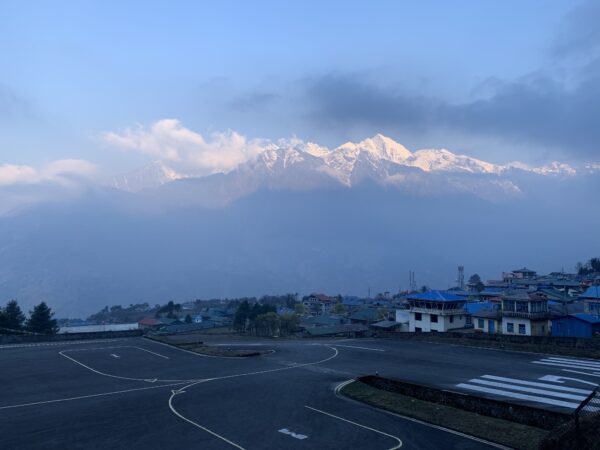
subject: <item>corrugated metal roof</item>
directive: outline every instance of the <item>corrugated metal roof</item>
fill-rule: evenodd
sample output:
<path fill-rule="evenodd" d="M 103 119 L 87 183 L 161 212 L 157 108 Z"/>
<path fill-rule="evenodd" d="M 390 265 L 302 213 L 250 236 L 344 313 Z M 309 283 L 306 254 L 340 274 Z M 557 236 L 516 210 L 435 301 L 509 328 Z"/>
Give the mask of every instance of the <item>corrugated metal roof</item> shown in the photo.
<path fill-rule="evenodd" d="M 600 286 L 591 286 L 580 296 L 583 298 L 585 298 L 600 299 Z"/>
<path fill-rule="evenodd" d="M 592 324 L 596 324 L 600 323 L 600 317 L 588 314 L 582 313 L 578 313 L 576 314 L 572 314 L 571 316 L 584 321 Z"/>
<path fill-rule="evenodd" d="M 443 291 L 430 291 L 424 293 L 414 294 L 410 294 L 408 297 L 409 300 L 414 300 L 437 301 L 457 301 L 464 300 L 464 298 L 460 296 L 450 293 Z"/>

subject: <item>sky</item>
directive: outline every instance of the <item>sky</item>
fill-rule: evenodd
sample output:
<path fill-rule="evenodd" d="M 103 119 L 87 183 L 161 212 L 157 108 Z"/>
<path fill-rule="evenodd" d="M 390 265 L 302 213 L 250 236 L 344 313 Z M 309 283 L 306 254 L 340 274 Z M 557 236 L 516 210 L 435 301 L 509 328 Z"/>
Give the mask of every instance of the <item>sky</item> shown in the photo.
<path fill-rule="evenodd" d="M 600 2 L 546 0 L 482 2 L 476 1 L 262 1 L 0 1 L 0 184 L 50 179 L 66 182 L 73 176 L 105 176 L 126 172 L 167 153 L 195 152 L 205 165 L 224 166 L 221 157 L 229 160 L 253 153 L 256 139 L 298 138 L 332 147 L 382 132 L 413 150 L 421 148 L 445 148 L 501 164 L 518 159 L 528 163 L 544 163 L 554 159 L 570 162 L 600 161 Z M 180 137 L 172 150 L 164 138 L 165 129 Z"/>

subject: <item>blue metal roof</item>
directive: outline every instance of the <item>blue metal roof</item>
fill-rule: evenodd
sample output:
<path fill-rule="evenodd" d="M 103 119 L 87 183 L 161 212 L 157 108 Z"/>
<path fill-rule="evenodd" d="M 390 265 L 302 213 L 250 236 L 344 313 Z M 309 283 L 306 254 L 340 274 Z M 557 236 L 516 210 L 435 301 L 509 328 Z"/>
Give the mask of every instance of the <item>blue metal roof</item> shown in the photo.
<path fill-rule="evenodd" d="M 447 292 L 441 291 L 430 291 L 428 292 L 415 294 L 411 294 L 406 297 L 410 300 L 438 301 L 464 301 L 464 298 Z"/>
<path fill-rule="evenodd" d="M 581 296 L 581 297 L 586 298 L 600 299 L 600 286 L 590 286 Z"/>
<path fill-rule="evenodd" d="M 493 310 L 495 306 L 492 303 L 488 302 L 479 302 L 477 303 L 466 303 L 465 306 L 466 311 L 470 314 L 478 313 L 482 310 Z"/>
<path fill-rule="evenodd" d="M 571 314 L 571 316 L 584 321 L 592 324 L 596 324 L 600 323 L 600 317 L 588 314 L 582 313 L 578 313 L 574 314 Z"/>

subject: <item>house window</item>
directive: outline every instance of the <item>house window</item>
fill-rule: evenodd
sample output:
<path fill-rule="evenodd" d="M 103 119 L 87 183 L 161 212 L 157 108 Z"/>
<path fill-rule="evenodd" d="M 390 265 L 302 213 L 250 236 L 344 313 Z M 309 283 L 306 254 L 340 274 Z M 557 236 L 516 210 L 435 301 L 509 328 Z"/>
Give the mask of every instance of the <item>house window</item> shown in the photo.
<path fill-rule="evenodd" d="M 422 314 L 420 313 L 415 313 L 415 320 L 417 321 L 421 321 L 422 319 Z"/>
<path fill-rule="evenodd" d="M 450 315 L 452 316 L 449 316 L 449 322 L 452 323 L 453 323 L 454 316 Z"/>
<path fill-rule="evenodd" d="M 519 334 L 526 334 L 526 325 L 524 324 L 519 324 L 518 328 L 519 330 Z"/>
<path fill-rule="evenodd" d="M 484 327 L 484 320 L 480 318 L 479 320 L 478 318 L 478 328 L 483 329 Z"/>
<path fill-rule="evenodd" d="M 431 317 L 431 322 L 433 323 L 437 323 L 438 321 L 438 315 L 436 314 L 432 314 Z"/>
<path fill-rule="evenodd" d="M 507 323 L 507 332 L 510 333 L 514 333 L 514 323 L 508 322 Z"/>
<path fill-rule="evenodd" d="M 415 330 L 415 332 L 422 332 L 422 328 L 418 327 L 416 327 Z"/>

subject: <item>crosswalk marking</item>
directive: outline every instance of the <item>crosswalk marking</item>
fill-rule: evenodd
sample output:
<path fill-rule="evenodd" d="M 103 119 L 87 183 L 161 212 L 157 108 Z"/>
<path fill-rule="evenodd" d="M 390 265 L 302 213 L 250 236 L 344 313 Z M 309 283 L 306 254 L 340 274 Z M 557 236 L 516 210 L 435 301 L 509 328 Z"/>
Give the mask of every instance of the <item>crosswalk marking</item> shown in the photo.
<path fill-rule="evenodd" d="M 552 366 L 557 367 L 569 369 L 587 370 L 594 371 L 600 371 L 600 363 L 589 360 L 584 360 L 567 358 L 553 357 L 548 357 L 536 361 L 532 361 L 533 364 Z"/>
<path fill-rule="evenodd" d="M 554 390 L 561 391 L 577 393 L 587 395 L 592 391 L 589 390 L 574 388 L 563 386 L 559 386 L 551 384 L 530 381 L 504 377 L 489 375 L 483 375 L 481 378 L 513 383 L 518 384 L 543 388 L 549 388 Z"/>
<path fill-rule="evenodd" d="M 569 402 L 545 397 L 522 394 L 515 392 L 511 392 L 503 390 L 484 387 L 482 386 L 461 383 L 456 386 L 458 387 L 470 390 L 517 399 L 531 401 L 539 403 L 552 405 L 555 406 L 559 406 L 571 409 L 576 409 L 579 405 L 579 403 Z"/>
<path fill-rule="evenodd" d="M 568 386 L 514 378 L 491 375 L 486 374 L 481 376 L 456 385 L 459 388 L 485 394 L 490 394 L 511 399 L 521 400 L 570 409 L 575 409 L 592 391 L 588 389 L 577 388 Z"/>
<path fill-rule="evenodd" d="M 593 361 L 589 360 L 573 359 L 557 357 L 549 357 L 545 359 L 566 363 L 576 363 L 582 365 L 586 365 L 592 367 L 594 367 L 600 369 L 600 362 Z"/>
<path fill-rule="evenodd" d="M 577 395 L 566 393 L 523 386 L 513 385 L 505 383 L 477 379 L 473 379 L 468 382 L 473 383 L 495 387 L 508 389 L 516 391 L 529 392 L 529 393 L 545 395 L 553 397 L 582 401 L 586 398 L 585 396 Z"/>

